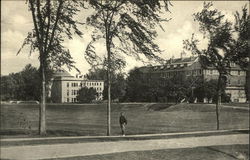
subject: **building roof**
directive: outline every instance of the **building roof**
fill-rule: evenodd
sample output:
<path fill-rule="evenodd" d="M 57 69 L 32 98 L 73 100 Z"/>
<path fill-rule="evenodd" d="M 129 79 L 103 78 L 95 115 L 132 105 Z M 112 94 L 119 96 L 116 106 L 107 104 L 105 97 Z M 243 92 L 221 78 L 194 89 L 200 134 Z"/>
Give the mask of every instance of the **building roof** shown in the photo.
<path fill-rule="evenodd" d="M 197 55 L 196 57 L 190 56 L 192 57 L 187 57 L 174 59 L 170 59 L 166 61 L 166 64 L 172 64 L 181 63 L 179 64 L 184 63 L 188 63 L 192 62 L 196 60 L 197 57 L 198 59 Z"/>
<path fill-rule="evenodd" d="M 70 73 L 63 69 L 61 69 L 57 70 L 54 74 L 53 77 L 73 77 Z"/>
<path fill-rule="evenodd" d="M 195 57 L 192 56 L 192 57 L 179 58 L 175 59 L 172 58 L 168 60 L 165 61 L 167 62 L 163 65 L 152 66 L 148 66 L 140 67 L 139 70 L 144 73 L 147 73 L 153 71 L 157 71 L 173 69 L 178 69 L 186 67 L 192 64 L 196 61 L 198 57 L 197 56 Z"/>

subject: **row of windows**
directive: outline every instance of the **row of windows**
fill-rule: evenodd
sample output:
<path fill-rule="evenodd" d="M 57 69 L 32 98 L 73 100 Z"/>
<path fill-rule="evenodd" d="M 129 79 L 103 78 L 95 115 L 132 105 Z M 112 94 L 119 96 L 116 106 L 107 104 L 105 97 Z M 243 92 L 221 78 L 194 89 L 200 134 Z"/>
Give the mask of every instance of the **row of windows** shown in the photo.
<path fill-rule="evenodd" d="M 160 76 L 164 78 L 168 78 L 173 76 L 181 74 L 185 74 L 187 76 L 191 76 L 191 75 L 195 76 L 202 75 L 202 71 L 200 68 L 199 70 L 195 70 L 181 71 L 175 71 L 158 73 L 154 73 L 154 76 Z M 204 70 L 204 74 L 207 75 L 219 75 L 219 72 L 216 70 Z M 233 75 L 245 75 L 245 71 L 231 71 L 230 74 Z"/>
<path fill-rule="evenodd" d="M 237 84 L 239 85 L 243 85 L 244 84 L 244 80 L 239 80 L 241 79 L 237 80 Z M 228 79 L 227 82 L 229 84 L 231 84 L 232 83 L 230 79 Z"/>
<path fill-rule="evenodd" d="M 76 87 L 81 86 L 79 87 L 88 86 L 100 86 L 103 84 L 100 82 L 82 82 L 84 83 L 80 82 L 82 83 L 74 82 L 72 83 L 71 83 L 71 87 Z M 67 82 L 67 87 L 69 87 L 70 86 L 70 82 Z"/>
<path fill-rule="evenodd" d="M 67 102 L 73 102 L 77 102 L 77 98 L 67 98 Z M 98 97 L 101 97 L 102 95 L 103 94 L 98 94 Z M 71 100 L 72 101 L 70 101 L 70 100 Z"/>
<path fill-rule="evenodd" d="M 71 102 L 77 102 L 77 99 L 75 98 L 71 98 Z M 67 102 L 70 102 L 70 98 L 67 98 Z"/>
<path fill-rule="evenodd" d="M 213 75 L 219 75 L 219 72 L 216 70 L 205 70 L 205 74 L 210 75 L 208 74 Z M 233 75 L 245 75 L 245 72 L 243 71 L 238 71 L 240 70 L 236 71 L 230 71 L 230 74 Z"/>
<path fill-rule="evenodd" d="M 245 75 L 245 71 L 241 71 L 237 70 L 239 71 L 230 71 L 230 74 L 233 75 Z"/>
<path fill-rule="evenodd" d="M 170 77 L 175 76 L 173 75 L 186 74 L 188 76 L 192 75 L 196 76 L 194 75 L 201 75 L 202 74 L 202 70 L 192 70 L 190 71 L 175 71 L 169 72 L 161 73 L 161 77 L 169 78 Z"/>
<path fill-rule="evenodd" d="M 205 74 L 207 75 L 211 74 L 209 75 L 219 75 L 219 72 L 216 70 L 205 70 Z"/>
<path fill-rule="evenodd" d="M 79 91 L 77 90 L 71 90 L 71 95 L 78 95 L 79 93 Z M 68 89 L 67 92 L 67 96 L 69 96 L 70 91 Z"/>
<path fill-rule="evenodd" d="M 187 76 L 192 75 L 202 75 L 202 70 L 192 70 L 190 71 L 186 71 L 186 74 Z"/>
<path fill-rule="evenodd" d="M 164 66 L 156 66 L 152 69 L 156 70 L 161 69 L 161 70 L 165 68 L 168 68 L 166 69 L 171 68 L 175 68 L 186 67 L 189 65 L 186 63 L 184 64 L 175 64 Z"/>
<path fill-rule="evenodd" d="M 79 90 L 71 90 L 71 95 L 77 95 L 79 94 Z M 95 88 L 97 92 L 100 91 L 102 91 L 102 88 Z M 70 94 L 70 90 L 67 90 L 67 96 L 69 96 Z"/>

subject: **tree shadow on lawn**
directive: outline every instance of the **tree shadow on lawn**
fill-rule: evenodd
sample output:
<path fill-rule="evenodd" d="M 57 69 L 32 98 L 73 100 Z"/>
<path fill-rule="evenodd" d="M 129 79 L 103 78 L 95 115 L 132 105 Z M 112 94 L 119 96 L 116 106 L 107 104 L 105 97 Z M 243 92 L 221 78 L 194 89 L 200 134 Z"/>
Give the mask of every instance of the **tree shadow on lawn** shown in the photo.
<path fill-rule="evenodd" d="M 173 105 L 175 104 L 158 103 L 157 104 L 153 104 L 149 106 L 148 105 L 147 111 L 160 111 L 168 108 L 172 106 Z"/>
<path fill-rule="evenodd" d="M 238 160 L 245 160 L 245 157 L 247 159 L 246 155 L 241 153 L 242 152 L 236 151 L 235 152 L 233 148 L 231 148 L 231 152 L 229 153 L 226 152 L 222 150 L 212 147 L 206 147 L 207 149 L 217 152 L 221 153 L 227 156 L 235 159 Z M 243 158 L 242 156 L 244 156 L 244 159 Z"/>

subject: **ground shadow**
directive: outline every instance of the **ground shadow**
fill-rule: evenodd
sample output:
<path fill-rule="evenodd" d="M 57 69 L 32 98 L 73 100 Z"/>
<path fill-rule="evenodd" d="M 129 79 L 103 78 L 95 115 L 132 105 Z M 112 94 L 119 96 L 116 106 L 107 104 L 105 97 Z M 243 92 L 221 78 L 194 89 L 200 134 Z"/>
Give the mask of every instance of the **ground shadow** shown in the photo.
<path fill-rule="evenodd" d="M 149 111 L 160 111 L 168 108 L 172 106 L 174 104 L 164 104 L 166 103 L 162 104 L 158 103 L 160 104 L 155 104 L 151 105 L 146 109 Z"/>
<path fill-rule="evenodd" d="M 228 156 L 237 160 L 242 160 L 238 158 L 234 155 L 226 152 L 225 152 L 221 150 L 210 147 L 206 147 L 207 149 L 217 152 L 224 154 Z"/>

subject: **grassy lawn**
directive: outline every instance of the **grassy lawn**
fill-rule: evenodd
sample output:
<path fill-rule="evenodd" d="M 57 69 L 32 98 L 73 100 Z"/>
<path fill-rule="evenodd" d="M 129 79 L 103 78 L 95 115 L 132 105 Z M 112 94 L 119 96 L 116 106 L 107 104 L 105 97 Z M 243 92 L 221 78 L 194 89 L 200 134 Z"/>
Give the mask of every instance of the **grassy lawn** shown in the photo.
<path fill-rule="evenodd" d="M 112 104 L 111 123 L 112 127 L 111 129 L 112 135 L 120 135 L 120 127 L 118 121 L 120 112 L 123 111 L 128 119 L 127 132 L 128 135 L 134 134 L 163 133 L 189 131 L 216 130 L 216 123 L 215 106 L 210 104 L 181 104 L 172 106 L 169 104 L 154 104 L 150 105 L 146 104 L 138 104 Z M 47 123 L 48 135 L 56 136 L 67 135 L 106 135 L 106 104 L 82 105 L 66 104 L 68 105 L 47 105 Z M 38 117 L 39 105 L 1 105 L 1 135 L 21 134 L 28 133 L 36 134 L 38 127 Z M 230 129 L 249 128 L 249 112 L 242 110 L 236 110 L 229 108 L 222 108 L 220 112 L 221 129 Z"/>
<path fill-rule="evenodd" d="M 124 160 L 231 160 L 240 159 L 239 153 L 249 158 L 249 146 L 247 145 L 233 145 L 231 146 L 223 146 L 201 147 L 196 148 L 178 149 L 161 150 L 141 151 L 137 151 L 118 153 L 109 154 L 101 155 L 85 156 L 81 157 L 63 158 L 58 158 L 58 160 L 91 160 L 115 160 L 119 159 Z"/>

